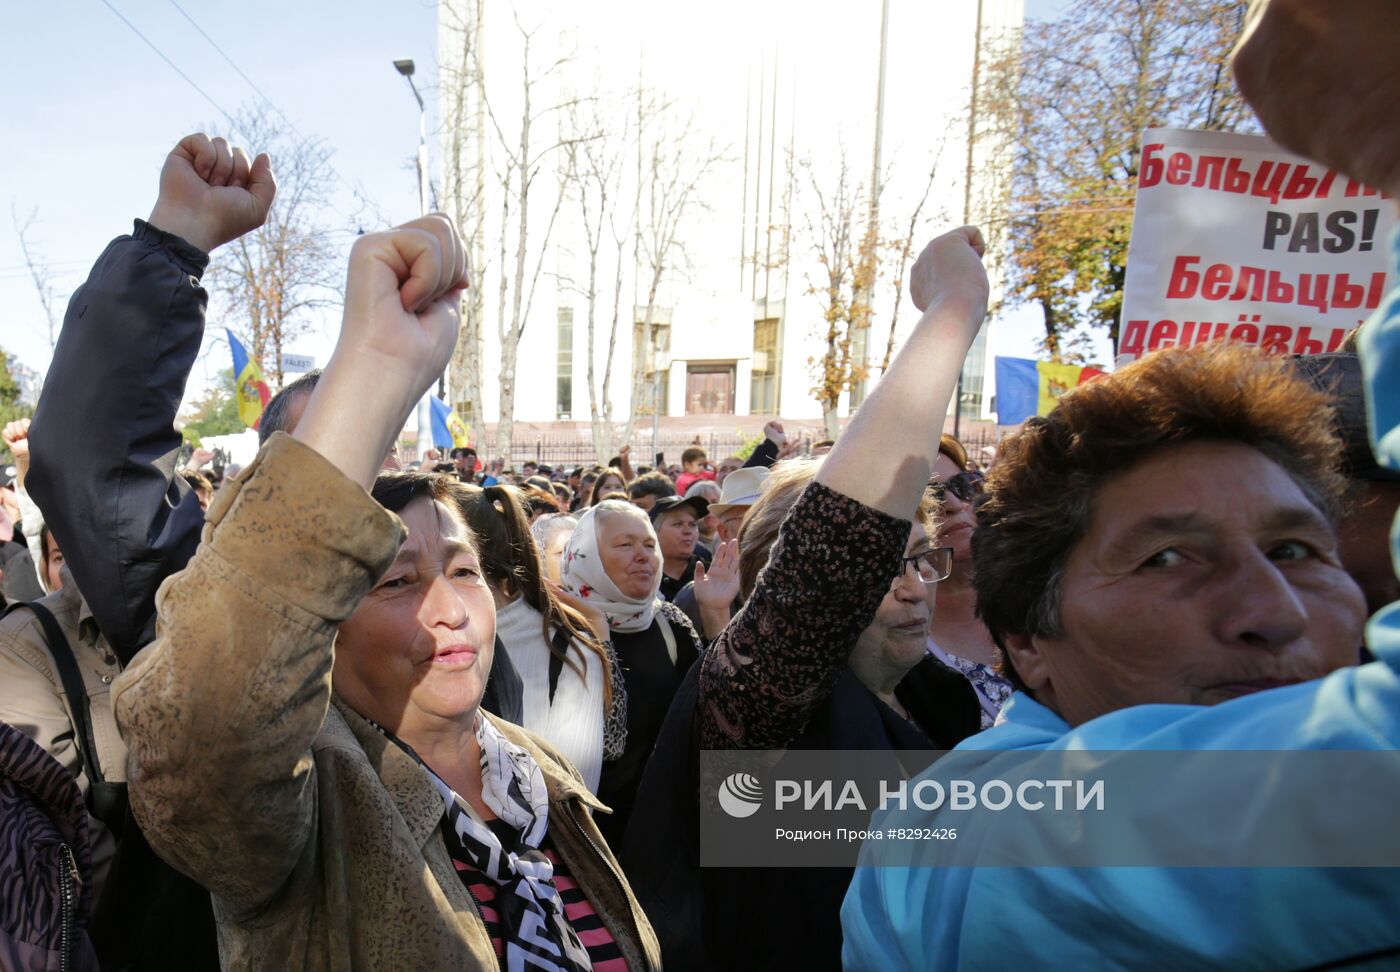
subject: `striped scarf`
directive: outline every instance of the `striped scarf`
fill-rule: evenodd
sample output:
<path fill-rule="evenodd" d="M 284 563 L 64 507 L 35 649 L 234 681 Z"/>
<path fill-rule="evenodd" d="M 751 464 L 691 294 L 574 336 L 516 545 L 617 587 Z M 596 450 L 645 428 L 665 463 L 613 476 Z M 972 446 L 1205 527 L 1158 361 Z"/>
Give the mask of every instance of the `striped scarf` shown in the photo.
<path fill-rule="evenodd" d="M 503 738 L 489 720 L 478 716 L 475 729 L 480 751 L 482 799 L 506 827 L 491 827 L 402 741 L 378 727 L 421 764 L 444 802 L 446 826 L 456 835 L 465 861 L 498 887 L 497 901 L 505 944 L 507 970 L 541 970 L 545 972 L 592 972 L 590 956 L 566 917 L 563 901 L 555 886 L 553 865 L 539 847 L 547 834 L 548 797 L 542 772 L 527 751 Z M 500 835 L 509 829 L 508 847 Z"/>

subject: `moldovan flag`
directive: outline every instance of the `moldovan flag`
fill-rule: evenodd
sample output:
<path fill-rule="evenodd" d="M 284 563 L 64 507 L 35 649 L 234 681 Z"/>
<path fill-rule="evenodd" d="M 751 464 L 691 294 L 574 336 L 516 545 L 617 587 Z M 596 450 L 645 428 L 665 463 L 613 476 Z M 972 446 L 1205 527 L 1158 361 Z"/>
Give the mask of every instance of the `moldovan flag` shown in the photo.
<path fill-rule="evenodd" d="M 435 396 L 430 396 L 432 439 L 434 446 L 449 448 L 470 446 L 470 431 L 468 426 L 453 409 Z"/>
<path fill-rule="evenodd" d="M 998 425 L 1017 425 L 1032 416 L 1048 414 L 1055 406 L 1059 397 L 1069 390 L 1104 374 L 1101 370 L 1089 367 L 998 356 L 995 360 L 995 372 Z"/>
<path fill-rule="evenodd" d="M 263 412 L 271 396 L 257 363 L 251 360 L 242 344 L 226 329 L 228 339 L 232 353 L 237 405 L 239 417 L 250 428 L 257 429 Z"/>

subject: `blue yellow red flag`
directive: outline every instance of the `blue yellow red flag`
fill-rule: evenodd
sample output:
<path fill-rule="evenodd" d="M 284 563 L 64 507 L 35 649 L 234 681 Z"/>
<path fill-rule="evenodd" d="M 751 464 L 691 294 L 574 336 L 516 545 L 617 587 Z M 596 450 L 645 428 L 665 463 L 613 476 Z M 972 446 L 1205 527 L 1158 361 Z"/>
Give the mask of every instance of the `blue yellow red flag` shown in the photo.
<path fill-rule="evenodd" d="M 1030 359 L 996 357 L 995 370 L 998 425 L 1016 425 L 1035 415 L 1046 415 L 1053 409 L 1061 396 L 1072 388 L 1105 374 L 1100 369 L 1052 362 L 1040 362 Z"/>
<path fill-rule="evenodd" d="M 257 429 L 263 412 L 271 396 L 257 363 L 250 358 L 242 344 L 226 329 L 228 339 L 232 353 L 235 384 L 235 392 L 239 417 L 250 428 Z"/>
<path fill-rule="evenodd" d="M 455 411 L 443 401 L 433 396 L 430 398 L 432 439 L 434 446 L 446 448 L 464 447 L 470 445 L 470 429 Z"/>

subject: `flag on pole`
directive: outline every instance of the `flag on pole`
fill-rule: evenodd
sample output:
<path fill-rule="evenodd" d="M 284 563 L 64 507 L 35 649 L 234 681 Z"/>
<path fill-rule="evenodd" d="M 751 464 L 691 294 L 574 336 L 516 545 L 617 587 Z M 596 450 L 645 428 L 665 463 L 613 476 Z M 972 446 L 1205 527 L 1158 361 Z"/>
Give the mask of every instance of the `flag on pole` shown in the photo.
<path fill-rule="evenodd" d="M 226 329 L 228 339 L 232 353 L 237 405 L 239 417 L 249 428 L 257 429 L 264 409 L 271 397 L 270 391 L 263 378 L 258 364 L 250 358 L 242 344 Z"/>
<path fill-rule="evenodd" d="M 470 431 L 468 426 L 452 408 L 435 396 L 430 396 L 432 441 L 435 447 L 452 448 L 470 446 Z"/>
<path fill-rule="evenodd" d="M 1048 414 L 1055 406 L 1060 396 L 1069 390 L 1104 374 L 1101 370 L 1089 367 L 998 356 L 995 360 L 995 372 L 998 425 L 1019 424 L 1032 416 Z"/>

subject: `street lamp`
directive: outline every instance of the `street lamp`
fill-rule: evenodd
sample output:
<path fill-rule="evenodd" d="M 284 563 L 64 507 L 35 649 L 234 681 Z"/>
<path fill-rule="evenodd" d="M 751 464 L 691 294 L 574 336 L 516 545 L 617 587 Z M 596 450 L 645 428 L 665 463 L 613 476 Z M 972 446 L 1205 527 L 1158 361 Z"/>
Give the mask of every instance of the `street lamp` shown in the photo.
<path fill-rule="evenodd" d="M 393 61 L 394 67 L 407 81 L 419 108 L 420 137 L 416 158 L 419 189 L 420 215 L 426 215 L 431 211 L 429 207 L 430 188 L 426 136 L 426 108 L 425 103 L 413 80 L 416 65 L 412 59 L 398 59 Z M 429 393 L 425 393 L 418 407 L 418 430 L 417 441 L 418 455 L 420 462 L 432 447 L 431 408 Z M 439 395 L 444 394 L 445 374 L 439 381 Z"/>
<path fill-rule="evenodd" d="M 394 67 L 406 80 L 419 107 L 420 137 L 417 155 L 417 171 L 419 184 L 420 206 L 420 215 L 425 215 L 431 211 L 429 207 L 430 185 L 427 161 L 426 130 L 426 108 L 425 103 L 413 80 L 415 69 L 415 62 L 411 59 L 399 59 L 393 61 Z"/>

